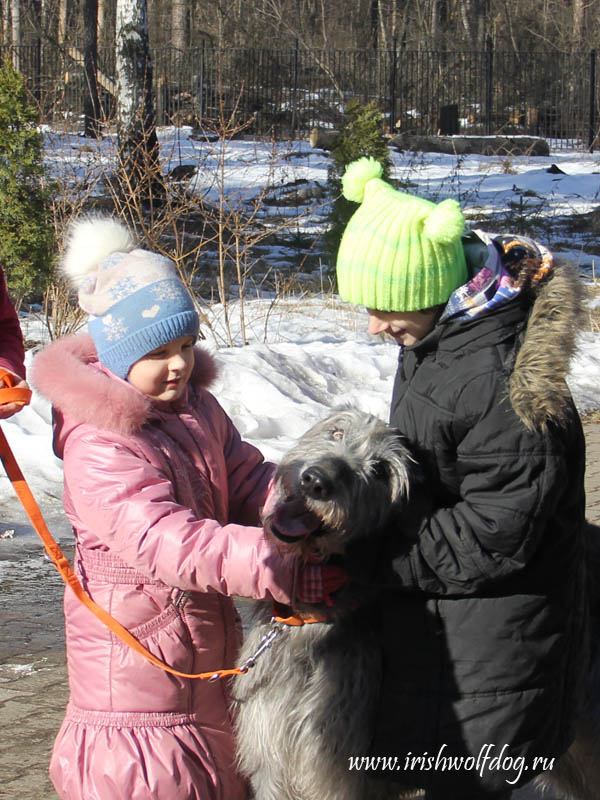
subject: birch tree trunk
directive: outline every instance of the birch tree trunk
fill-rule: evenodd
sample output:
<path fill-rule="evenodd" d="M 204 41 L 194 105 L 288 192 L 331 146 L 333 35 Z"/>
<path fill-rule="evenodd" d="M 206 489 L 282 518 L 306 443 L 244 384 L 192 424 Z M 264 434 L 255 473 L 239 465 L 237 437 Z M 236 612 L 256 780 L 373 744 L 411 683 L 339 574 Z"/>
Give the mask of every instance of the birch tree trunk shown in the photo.
<path fill-rule="evenodd" d="M 21 0 L 11 0 L 11 43 L 13 47 L 13 66 L 16 70 L 20 70 L 21 64 L 21 56 L 20 47 L 22 43 L 21 18 Z"/>
<path fill-rule="evenodd" d="M 65 41 L 67 28 L 68 8 L 68 0 L 60 0 L 58 8 L 58 41 L 59 45 L 63 45 Z"/>
<path fill-rule="evenodd" d="M 585 19 L 585 0 L 573 0 L 573 47 L 577 52 L 583 45 L 583 39 Z"/>
<path fill-rule="evenodd" d="M 10 5 L 9 0 L 4 0 L 2 8 L 2 44 L 6 45 L 10 45 Z"/>
<path fill-rule="evenodd" d="M 117 0 L 116 37 L 117 111 L 117 131 L 119 147 L 119 160 L 124 191 L 149 203 L 151 208 L 154 201 L 163 193 L 159 162 L 159 148 L 155 124 L 155 115 L 152 94 L 152 68 L 149 46 L 146 0 Z"/>
<path fill-rule="evenodd" d="M 172 0 L 171 5 L 171 43 L 173 48 L 171 81 L 175 82 L 181 80 L 181 68 L 183 63 L 187 37 L 187 0 Z"/>
<path fill-rule="evenodd" d="M 171 7 L 171 42 L 173 47 L 182 53 L 185 50 L 187 37 L 187 0 L 172 0 Z"/>

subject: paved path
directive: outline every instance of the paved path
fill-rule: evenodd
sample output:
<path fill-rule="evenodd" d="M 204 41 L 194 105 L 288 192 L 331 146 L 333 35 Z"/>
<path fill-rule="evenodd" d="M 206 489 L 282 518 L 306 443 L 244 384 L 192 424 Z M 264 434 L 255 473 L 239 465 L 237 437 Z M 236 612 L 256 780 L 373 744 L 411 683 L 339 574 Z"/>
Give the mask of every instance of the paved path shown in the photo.
<path fill-rule="evenodd" d="M 2 623 L 3 652 L 9 652 L 0 665 L 0 800 L 58 800 L 47 777 L 47 767 L 54 737 L 60 725 L 67 699 L 66 673 L 64 660 L 61 603 L 62 588 L 59 577 L 50 580 L 48 594 L 42 598 L 33 619 L 27 618 L 13 598 L 10 609 L 2 608 L 0 619 Z M 600 423 L 585 425 L 587 448 L 587 470 L 586 483 L 588 520 L 600 525 Z M 531 788 L 526 787 L 515 794 L 515 800 L 541 800 L 541 796 Z M 0 582 L 0 602 L 5 601 L 12 588 Z M 545 794 L 543 800 L 556 800 L 551 795 Z M 40 639 L 40 630 L 45 635 Z"/>

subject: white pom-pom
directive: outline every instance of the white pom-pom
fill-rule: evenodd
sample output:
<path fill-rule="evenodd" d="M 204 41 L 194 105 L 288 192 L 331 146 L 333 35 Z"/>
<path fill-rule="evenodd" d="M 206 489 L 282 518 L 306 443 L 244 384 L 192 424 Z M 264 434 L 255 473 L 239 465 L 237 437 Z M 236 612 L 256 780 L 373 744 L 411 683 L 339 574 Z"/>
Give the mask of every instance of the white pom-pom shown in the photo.
<path fill-rule="evenodd" d="M 348 166 L 342 179 L 342 192 L 345 198 L 356 203 L 362 203 L 364 196 L 366 184 L 371 180 L 375 178 L 381 178 L 383 172 L 383 168 L 382 164 L 371 157 L 364 157 L 353 162 Z"/>
<path fill-rule="evenodd" d="M 446 199 L 434 207 L 431 213 L 425 221 L 423 231 L 426 236 L 433 241 L 443 245 L 448 245 L 458 240 L 463 232 L 465 224 L 465 219 L 459 203 L 453 199 Z"/>
<path fill-rule="evenodd" d="M 79 287 L 87 275 L 97 270 L 99 264 L 110 255 L 115 252 L 130 252 L 137 246 L 132 234 L 126 226 L 113 218 L 102 216 L 86 216 L 73 223 L 69 229 L 66 246 L 60 265 L 61 270 L 75 288 Z"/>

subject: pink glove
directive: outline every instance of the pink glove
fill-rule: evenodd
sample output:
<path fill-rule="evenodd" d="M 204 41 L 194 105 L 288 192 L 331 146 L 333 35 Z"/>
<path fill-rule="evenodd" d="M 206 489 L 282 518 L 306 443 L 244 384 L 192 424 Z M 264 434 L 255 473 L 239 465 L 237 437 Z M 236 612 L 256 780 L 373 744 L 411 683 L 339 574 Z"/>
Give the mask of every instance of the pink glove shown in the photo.
<path fill-rule="evenodd" d="M 324 603 L 329 607 L 333 606 L 332 594 L 340 589 L 348 581 L 348 576 L 341 566 L 317 563 L 309 563 L 300 569 L 298 576 L 297 595 L 300 601 L 306 603 Z"/>

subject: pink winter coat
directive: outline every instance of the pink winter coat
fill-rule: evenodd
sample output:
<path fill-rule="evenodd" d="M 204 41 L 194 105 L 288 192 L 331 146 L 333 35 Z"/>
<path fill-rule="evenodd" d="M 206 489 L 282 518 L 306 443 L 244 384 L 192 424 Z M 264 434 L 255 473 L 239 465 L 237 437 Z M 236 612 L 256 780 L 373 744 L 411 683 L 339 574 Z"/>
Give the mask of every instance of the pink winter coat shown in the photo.
<path fill-rule="evenodd" d="M 241 636 L 240 621 L 229 595 L 290 601 L 294 568 L 269 547 L 258 524 L 272 470 L 255 448 L 243 442 L 230 419 L 205 387 L 216 375 L 213 359 L 199 348 L 186 397 L 163 409 L 152 405 L 148 397 L 98 364 L 91 338 L 81 336 L 56 341 L 34 359 L 33 382 L 55 409 L 55 451 L 64 461 L 64 506 L 76 534 L 75 568 L 89 594 L 132 632 L 152 653 L 182 672 L 203 672 L 234 666 Z M 55 744 L 50 770 L 58 795 L 69 800 L 240 800 L 246 796 L 245 786 L 236 774 L 227 683 L 180 679 L 153 666 L 114 637 L 67 589 L 65 603 L 68 666 L 71 694 L 67 714 Z"/>

